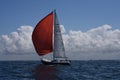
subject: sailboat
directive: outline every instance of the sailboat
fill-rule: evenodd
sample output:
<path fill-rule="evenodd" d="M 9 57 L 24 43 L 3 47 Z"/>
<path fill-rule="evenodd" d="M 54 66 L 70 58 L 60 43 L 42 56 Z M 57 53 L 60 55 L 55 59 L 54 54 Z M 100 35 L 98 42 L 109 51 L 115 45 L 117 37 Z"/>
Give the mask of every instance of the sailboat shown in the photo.
<path fill-rule="evenodd" d="M 42 56 L 43 58 L 41 60 L 42 63 L 45 64 L 51 65 L 58 64 L 66 65 L 70 65 L 70 60 L 68 60 L 67 56 L 66 58 L 65 50 L 64 46 L 61 32 L 60 27 L 57 16 L 56 11 L 55 9 L 54 11 L 53 11 L 50 13 L 39 22 L 38 23 L 33 31 L 32 35 L 32 39 L 34 47 L 39 56 Z M 52 54 L 53 58 L 52 60 L 45 59 L 44 56 L 49 54 Z"/>

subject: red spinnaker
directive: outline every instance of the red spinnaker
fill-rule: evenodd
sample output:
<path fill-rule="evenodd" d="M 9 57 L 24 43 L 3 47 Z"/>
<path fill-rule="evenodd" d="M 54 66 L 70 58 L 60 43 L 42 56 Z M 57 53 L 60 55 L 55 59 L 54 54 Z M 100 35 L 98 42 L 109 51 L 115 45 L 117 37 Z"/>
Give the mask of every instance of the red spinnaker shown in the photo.
<path fill-rule="evenodd" d="M 49 14 L 38 23 L 35 28 L 32 34 L 32 39 L 35 49 L 39 56 L 40 55 L 41 56 L 49 53 L 53 51 L 53 38 L 52 40 L 53 36 L 53 12 L 52 12 Z"/>

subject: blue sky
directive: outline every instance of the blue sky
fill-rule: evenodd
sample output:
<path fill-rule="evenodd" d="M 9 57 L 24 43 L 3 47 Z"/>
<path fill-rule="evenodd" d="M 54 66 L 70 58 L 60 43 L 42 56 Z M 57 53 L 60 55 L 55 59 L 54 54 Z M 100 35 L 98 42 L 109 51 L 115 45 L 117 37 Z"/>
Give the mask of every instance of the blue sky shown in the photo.
<path fill-rule="evenodd" d="M 7 34 L 11 32 L 16 30 L 19 26 L 26 25 L 30 25 L 34 27 L 38 21 L 54 9 L 56 9 L 60 24 L 64 25 L 67 31 L 71 29 L 74 30 L 78 30 L 85 31 L 90 29 L 96 27 L 100 26 L 104 24 L 108 24 L 112 26 L 114 30 L 115 29 L 118 29 L 120 25 L 120 4 L 120 0 L 82 0 L 0 0 L 0 27 L 1 27 L 0 31 L 0 35 L 3 34 Z"/>

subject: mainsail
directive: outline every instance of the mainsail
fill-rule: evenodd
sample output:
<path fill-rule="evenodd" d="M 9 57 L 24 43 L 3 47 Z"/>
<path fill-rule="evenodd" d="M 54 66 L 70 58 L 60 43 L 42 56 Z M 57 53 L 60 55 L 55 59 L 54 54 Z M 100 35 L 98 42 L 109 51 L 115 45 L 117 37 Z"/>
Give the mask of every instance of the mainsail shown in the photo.
<path fill-rule="evenodd" d="M 37 54 L 41 56 L 47 54 L 53 51 L 53 38 L 52 40 L 53 36 L 53 12 L 52 12 L 49 14 L 38 23 L 35 28 L 32 35 L 32 40 L 37 53 L 39 53 Z"/>
<path fill-rule="evenodd" d="M 54 54 L 54 59 L 59 58 L 65 58 L 65 51 L 63 42 L 61 32 L 59 23 L 56 12 L 54 12 L 54 52 L 53 56 Z"/>

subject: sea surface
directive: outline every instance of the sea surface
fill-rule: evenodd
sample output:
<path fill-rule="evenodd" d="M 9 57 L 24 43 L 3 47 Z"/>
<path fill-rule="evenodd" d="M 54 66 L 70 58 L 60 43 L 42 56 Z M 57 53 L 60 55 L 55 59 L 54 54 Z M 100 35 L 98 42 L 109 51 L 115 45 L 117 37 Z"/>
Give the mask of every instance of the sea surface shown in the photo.
<path fill-rule="evenodd" d="M 91 60 L 89 61 L 72 61 L 70 66 L 62 65 L 58 65 L 54 66 L 52 65 L 46 66 L 48 65 L 43 65 L 39 62 L 41 61 L 0 61 L 0 80 L 120 80 L 120 61 L 104 60 Z"/>

